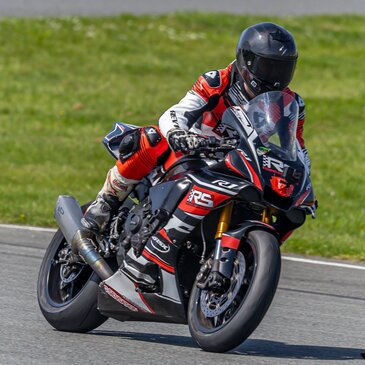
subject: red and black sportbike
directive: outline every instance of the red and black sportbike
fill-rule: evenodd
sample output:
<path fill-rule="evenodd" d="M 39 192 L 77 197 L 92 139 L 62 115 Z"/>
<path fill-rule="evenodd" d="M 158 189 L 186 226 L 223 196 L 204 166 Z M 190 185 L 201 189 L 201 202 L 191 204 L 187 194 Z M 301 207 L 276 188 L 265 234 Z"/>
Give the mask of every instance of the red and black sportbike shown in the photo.
<path fill-rule="evenodd" d="M 82 210 L 74 198 L 69 196 L 60 196 L 55 209 L 55 217 L 60 227 L 47 250 L 40 269 L 38 284 L 38 298 L 40 307 L 47 321 L 55 328 L 63 331 L 84 332 L 92 330 L 100 325 L 109 317 L 122 321 L 150 321 L 188 324 L 192 336 L 203 350 L 218 352 L 228 351 L 243 342 L 258 326 L 271 303 L 277 287 L 281 268 L 280 243 L 287 232 L 303 224 L 315 200 L 309 173 L 305 166 L 303 154 L 296 139 L 298 104 L 289 94 L 281 92 L 269 92 L 258 96 L 244 107 L 231 107 L 224 113 L 222 124 L 228 137 L 218 141 L 213 138 L 202 138 L 200 154 L 177 157 L 173 154 L 166 164 L 141 181 L 111 220 L 104 234 L 98 237 L 86 232 L 80 223 Z M 107 148 L 116 158 L 121 137 L 134 126 L 116 122 L 113 130 L 103 140 Z"/>

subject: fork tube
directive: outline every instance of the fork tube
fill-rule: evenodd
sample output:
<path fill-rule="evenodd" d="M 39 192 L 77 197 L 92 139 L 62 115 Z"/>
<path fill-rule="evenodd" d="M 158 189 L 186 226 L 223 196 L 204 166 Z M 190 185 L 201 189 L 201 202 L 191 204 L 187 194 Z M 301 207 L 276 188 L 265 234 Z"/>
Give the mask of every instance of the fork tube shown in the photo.
<path fill-rule="evenodd" d="M 220 267 L 220 260 L 222 256 L 221 238 L 224 232 L 228 231 L 232 213 L 233 206 L 233 202 L 231 202 L 223 208 L 220 214 L 219 220 L 218 222 L 217 231 L 215 236 L 216 242 L 214 253 L 213 261 L 211 269 L 211 273 L 217 272 L 221 272 Z M 233 265 L 233 260 L 226 260 L 223 265 L 222 271 L 224 271 L 224 276 L 230 277 Z"/>
<path fill-rule="evenodd" d="M 221 239 L 223 232 L 227 231 L 229 227 L 229 225 L 231 218 L 233 206 L 233 202 L 231 202 L 223 208 L 219 219 L 217 230 L 215 237 L 215 239 Z"/>
<path fill-rule="evenodd" d="M 269 209 L 270 208 L 265 208 L 262 213 L 262 222 L 267 224 L 271 224 L 271 213 Z"/>

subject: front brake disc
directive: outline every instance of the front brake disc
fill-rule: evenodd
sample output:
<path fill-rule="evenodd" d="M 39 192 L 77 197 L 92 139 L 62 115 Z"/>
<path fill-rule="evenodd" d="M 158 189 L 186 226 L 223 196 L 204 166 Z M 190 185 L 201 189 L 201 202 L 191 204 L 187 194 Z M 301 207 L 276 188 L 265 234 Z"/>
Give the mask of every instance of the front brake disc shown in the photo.
<path fill-rule="evenodd" d="M 234 263 L 233 271 L 230 281 L 231 279 L 230 287 L 225 293 L 221 294 L 215 293 L 210 290 L 202 290 L 200 296 L 200 306 L 203 313 L 206 318 L 210 318 L 215 317 L 223 313 L 232 303 L 241 287 L 246 269 L 246 263 L 243 254 L 238 250 L 237 256 Z"/>

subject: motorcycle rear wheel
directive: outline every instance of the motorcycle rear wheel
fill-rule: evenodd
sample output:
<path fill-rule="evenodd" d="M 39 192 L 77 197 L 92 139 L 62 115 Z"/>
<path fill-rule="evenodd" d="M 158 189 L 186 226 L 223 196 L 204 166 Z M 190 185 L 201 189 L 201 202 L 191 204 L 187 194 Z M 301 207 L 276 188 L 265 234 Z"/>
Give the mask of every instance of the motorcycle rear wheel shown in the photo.
<path fill-rule="evenodd" d="M 37 285 L 37 295 L 40 308 L 47 321 L 56 329 L 61 331 L 78 332 L 87 332 L 96 328 L 106 321 L 107 317 L 101 315 L 97 308 L 97 301 L 98 287 L 100 279 L 89 266 L 81 263 L 72 266 L 72 270 L 60 261 L 60 253 L 63 249 L 65 253 L 70 249 L 61 231 L 58 229 L 47 249 L 40 268 Z"/>
<path fill-rule="evenodd" d="M 279 280 L 281 268 L 281 258 L 279 246 L 275 237 L 266 231 L 255 230 L 250 232 L 245 243 L 241 244 L 234 266 L 230 287 L 224 295 L 199 289 L 195 281 L 190 298 L 188 313 L 188 322 L 191 335 L 203 350 L 213 352 L 226 352 L 240 345 L 258 326 L 268 309 L 273 299 Z"/>

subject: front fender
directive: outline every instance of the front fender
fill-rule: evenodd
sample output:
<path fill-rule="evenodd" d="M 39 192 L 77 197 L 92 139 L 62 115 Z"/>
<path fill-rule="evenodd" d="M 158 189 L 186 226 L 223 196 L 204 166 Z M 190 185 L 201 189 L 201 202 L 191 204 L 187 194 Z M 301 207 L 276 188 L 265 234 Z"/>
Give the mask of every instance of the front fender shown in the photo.
<path fill-rule="evenodd" d="M 214 258 L 211 271 L 217 271 L 227 278 L 231 278 L 235 258 L 243 239 L 247 238 L 250 232 L 255 231 L 263 231 L 267 232 L 274 237 L 274 241 L 278 243 L 278 232 L 270 225 L 260 221 L 251 220 L 245 222 L 237 229 L 224 232 L 220 240 L 218 240 L 214 255 Z M 279 244 L 277 244 L 278 248 Z"/>
<path fill-rule="evenodd" d="M 252 220 L 250 220 L 240 225 L 240 227 L 234 230 L 227 231 L 223 234 L 229 236 L 238 240 L 241 240 L 242 237 L 247 237 L 248 233 L 256 229 L 258 229 L 266 231 L 272 234 L 275 238 L 279 239 L 279 235 L 278 233 L 273 226 L 270 225 L 260 221 Z"/>

